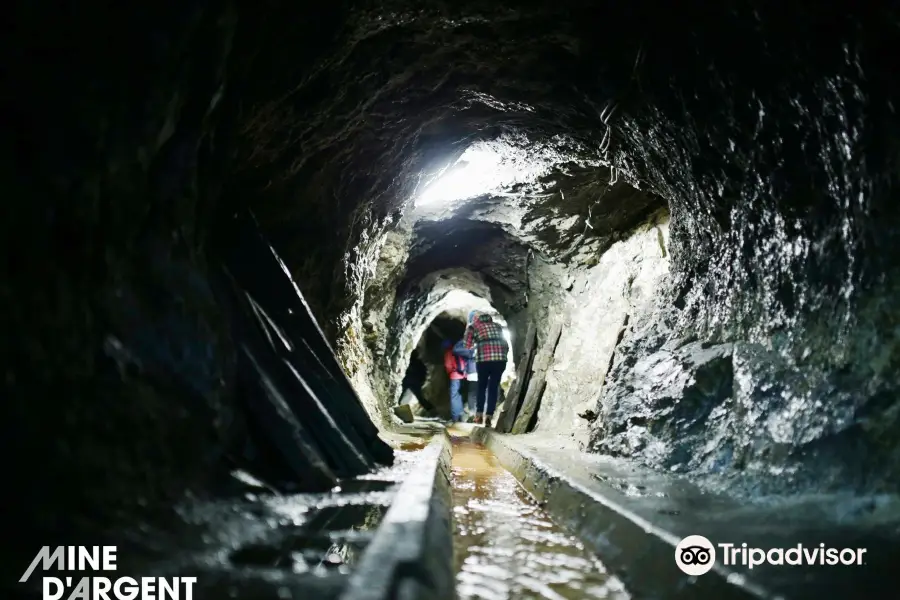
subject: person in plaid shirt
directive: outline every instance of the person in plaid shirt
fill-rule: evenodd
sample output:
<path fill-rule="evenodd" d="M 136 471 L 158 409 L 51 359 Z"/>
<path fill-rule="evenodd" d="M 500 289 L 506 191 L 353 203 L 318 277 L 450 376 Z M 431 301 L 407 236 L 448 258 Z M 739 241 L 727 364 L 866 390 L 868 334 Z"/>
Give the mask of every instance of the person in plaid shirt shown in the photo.
<path fill-rule="evenodd" d="M 472 311 L 469 315 L 469 324 L 465 332 L 464 341 L 466 347 L 475 350 L 478 381 L 478 390 L 476 402 L 476 414 L 474 423 L 490 427 L 493 414 L 498 400 L 501 378 L 506 366 L 509 347 L 505 337 L 503 327 L 494 321 L 490 315 L 482 314 Z"/>

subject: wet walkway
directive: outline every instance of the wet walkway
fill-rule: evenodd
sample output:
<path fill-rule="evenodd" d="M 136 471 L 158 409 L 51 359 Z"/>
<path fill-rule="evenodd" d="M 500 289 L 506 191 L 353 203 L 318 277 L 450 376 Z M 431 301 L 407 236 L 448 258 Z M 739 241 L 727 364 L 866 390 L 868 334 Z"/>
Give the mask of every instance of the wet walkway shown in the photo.
<path fill-rule="evenodd" d="M 571 600 L 587 598 L 605 598 L 623 600 L 629 597 L 620 580 L 607 573 L 605 568 L 577 539 L 555 525 L 512 475 L 502 467 L 490 451 L 472 442 L 460 431 L 451 431 L 453 439 L 452 478 L 455 528 L 454 549 L 458 596 L 462 600 L 474 599 L 487 600 L 528 599 Z"/>

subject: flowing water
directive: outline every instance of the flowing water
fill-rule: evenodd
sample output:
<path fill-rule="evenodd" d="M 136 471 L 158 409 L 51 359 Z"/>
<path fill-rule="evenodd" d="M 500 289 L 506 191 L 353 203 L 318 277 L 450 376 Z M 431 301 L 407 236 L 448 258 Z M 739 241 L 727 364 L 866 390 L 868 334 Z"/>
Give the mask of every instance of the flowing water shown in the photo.
<path fill-rule="evenodd" d="M 457 592 L 460 600 L 475 599 L 491 600 L 530 599 L 568 600 L 592 598 L 626 599 L 630 597 L 619 579 L 607 573 L 605 567 L 573 536 L 556 526 L 510 473 L 501 466 L 489 450 L 464 438 L 453 438 L 452 478 L 455 528 L 454 553 L 457 572 Z"/>

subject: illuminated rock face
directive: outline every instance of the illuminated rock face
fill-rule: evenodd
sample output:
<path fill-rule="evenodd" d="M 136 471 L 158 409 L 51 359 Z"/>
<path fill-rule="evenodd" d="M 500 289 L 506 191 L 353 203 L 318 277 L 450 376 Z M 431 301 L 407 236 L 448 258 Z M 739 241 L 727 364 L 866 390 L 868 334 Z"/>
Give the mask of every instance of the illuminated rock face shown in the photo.
<path fill-rule="evenodd" d="M 239 348 L 213 281 L 225 225 L 239 209 L 251 208 L 303 293 L 373 418 L 387 420 L 413 337 L 437 299 L 435 272 L 446 272 L 455 287 L 484 295 L 508 318 L 516 346 L 533 324 L 542 350 L 557 324 L 566 323 L 551 365 L 536 431 L 574 430 L 579 441 L 664 468 L 671 464 L 754 490 L 836 489 L 895 491 L 900 464 L 897 313 L 900 204 L 896 200 L 898 144 L 895 10 L 841 0 L 827 10 L 760 2 L 681 2 L 677 11 L 660 11 L 657 2 L 563 0 L 511 8 L 496 2 L 411 3 L 393 0 L 381 4 L 272 2 L 257 6 L 159 2 L 139 18 L 89 2 L 72 15 L 37 0 L 15 14 L 16 30 L 5 39 L 19 58 L 4 65 L 9 92 L 3 99 L 14 153 L 4 171 L 6 210 L 0 229 L 10 267 L 2 279 L 3 320 L 8 360 L 2 386 L 11 413 L 9 443 L 42 467 L 15 466 L 9 487 L 23 490 L 15 515 L 58 510 L 60 499 L 101 519 L 169 506 L 191 489 L 208 490 L 214 467 L 243 440 L 234 364 Z M 491 193 L 459 204 L 412 206 L 426 179 L 482 140 L 501 145 L 515 161 L 544 166 L 523 178 L 496 177 Z M 692 393 L 701 366 L 722 379 L 690 415 L 660 407 L 661 397 Z M 731 394 L 723 354 L 711 362 L 696 359 L 704 344 L 731 345 Z M 670 218 L 658 255 L 652 248 L 656 213 L 667 206 Z M 702 452 L 716 439 L 732 458 Z M 678 380 L 660 393 L 655 376 Z M 631 417 L 637 410 L 652 412 L 642 424 Z M 615 291 L 632 274 L 632 291 Z"/>
<path fill-rule="evenodd" d="M 604 385 L 616 357 L 617 348 L 633 321 L 651 313 L 656 307 L 654 301 L 663 291 L 668 277 L 669 261 L 666 249 L 668 238 L 668 218 L 662 212 L 629 238 L 615 244 L 600 256 L 596 265 L 570 269 L 564 276 L 568 278 L 565 291 L 560 293 L 558 284 L 543 292 L 551 299 L 546 309 L 546 323 L 559 322 L 562 326 L 560 338 L 548 369 L 547 382 L 537 428 L 541 431 L 574 433 L 574 437 L 583 445 L 587 443 L 587 428 L 598 412 L 598 405 L 607 403 Z"/>

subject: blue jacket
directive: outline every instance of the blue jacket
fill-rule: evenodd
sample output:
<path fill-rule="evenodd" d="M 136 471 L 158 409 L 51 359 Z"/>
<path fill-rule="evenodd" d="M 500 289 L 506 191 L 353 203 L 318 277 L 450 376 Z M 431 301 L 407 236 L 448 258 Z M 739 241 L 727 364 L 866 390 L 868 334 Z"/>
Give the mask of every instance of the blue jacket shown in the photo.
<path fill-rule="evenodd" d="M 453 347 L 453 353 L 461 357 L 466 359 L 467 374 L 473 374 L 477 372 L 475 359 L 473 350 L 466 348 L 463 340 L 459 340 Z"/>

